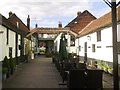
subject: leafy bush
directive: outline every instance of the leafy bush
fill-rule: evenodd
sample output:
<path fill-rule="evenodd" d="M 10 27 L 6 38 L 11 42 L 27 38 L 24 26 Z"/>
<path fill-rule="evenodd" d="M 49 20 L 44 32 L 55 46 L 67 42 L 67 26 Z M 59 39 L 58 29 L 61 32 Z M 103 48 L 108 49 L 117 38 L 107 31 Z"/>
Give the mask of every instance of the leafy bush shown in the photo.
<path fill-rule="evenodd" d="M 2 68 L 5 68 L 10 69 L 10 63 L 8 58 L 7 57 L 6 55 L 3 61 Z"/>
<path fill-rule="evenodd" d="M 52 53 L 50 52 L 46 52 L 46 57 L 52 57 Z"/>
<path fill-rule="evenodd" d="M 97 64 L 96 64 L 99 69 L 102 69 L 103 67 L 103 61 L 101 60 L 97 60 Z"/>
<path fill-rule="evenodd" d="M 4 67 L 3 66 L 2 71 L 3 74 L 7 74 L 8 72 L 8 68 Z"/>
<path fill-rule="evenodd" d="M 10 58 L 10 68 L 15 68 L 16 64 L 14 59 L 12 58 Z"/>

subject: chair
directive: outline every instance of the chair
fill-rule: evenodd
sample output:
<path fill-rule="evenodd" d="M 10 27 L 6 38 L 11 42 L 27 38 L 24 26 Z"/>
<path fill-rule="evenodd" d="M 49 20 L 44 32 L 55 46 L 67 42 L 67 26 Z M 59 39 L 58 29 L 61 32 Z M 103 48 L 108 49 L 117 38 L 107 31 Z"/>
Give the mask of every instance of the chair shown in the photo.
<path fill-rule="evenodd" d="M 98 89 L 102 89 L 103 85 L 102 87 L 102 78 L 103 70 L 95 70 L 81 69 L 82 70 L 76 69 L 78 70 L 69 70 L 68 83 L 67 84 L 69 89 L 76 88 L 89 88 Z"/>
<path fill-rule="evenodd" d="M 87 88 L 91 88 L 102 89 L 103 85 L 102 84 L 102 80 L 103 70 L 87 70 L 87 75 L 86 82 L 87 80 L 86 84 Z"/>
<path fill-rule="evenodd" d="M 69 70 L 69 72 L 68 83 L 67 84 L 69 89 L 76 88 L 86 88 L 86 83 L 85 85 L 86 81 L 86 77 L 85 70 Z"/>
<path fill-rule="evenodd" d="M 67 81 L 68 77 L 68 73 L 65 71 L 68 71 L 72 69 L 74 69 L 74 64 L 72 63 L 67 63 L 69 62 L 65 63 L 64 62 L 63 67 L 61 71 L 61 75 L 63 80 L 64 81 L 62 82 Z"/>

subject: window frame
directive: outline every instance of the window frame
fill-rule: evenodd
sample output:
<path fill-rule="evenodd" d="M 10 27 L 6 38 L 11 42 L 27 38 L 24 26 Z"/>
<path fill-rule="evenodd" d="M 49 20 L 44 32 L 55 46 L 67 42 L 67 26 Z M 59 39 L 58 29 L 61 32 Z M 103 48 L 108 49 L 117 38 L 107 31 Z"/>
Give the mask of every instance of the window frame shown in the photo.
<path fill-rule="evenodd" d="M 95 44 L 92 44 L 92 52 L 96 52 Z"/>
<path fill-rule="evenodd" d="M 96 32 L 97 34 L 97 42 L 101 41 L 101 30 L 100 30 Z"/>

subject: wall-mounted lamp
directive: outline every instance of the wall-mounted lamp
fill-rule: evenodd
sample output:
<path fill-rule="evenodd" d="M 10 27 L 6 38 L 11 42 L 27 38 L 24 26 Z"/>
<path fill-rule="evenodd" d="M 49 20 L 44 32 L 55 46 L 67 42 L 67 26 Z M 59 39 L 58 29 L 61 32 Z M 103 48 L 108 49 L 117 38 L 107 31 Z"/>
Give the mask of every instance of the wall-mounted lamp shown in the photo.
<path fill-rule="evenodd" d="M 89 36 L 87 36 L 87 40 L 91 41 L 91 37 Z"/>

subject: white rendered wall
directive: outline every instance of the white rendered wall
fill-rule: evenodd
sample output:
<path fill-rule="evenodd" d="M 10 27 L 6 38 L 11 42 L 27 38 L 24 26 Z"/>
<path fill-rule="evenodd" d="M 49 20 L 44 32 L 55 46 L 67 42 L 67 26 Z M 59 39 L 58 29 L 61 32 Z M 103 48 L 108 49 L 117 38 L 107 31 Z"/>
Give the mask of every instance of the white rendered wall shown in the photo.
<path fill-rule="evenodd" d="M 9 29 L 9 36 L 8 45 L 7 42 L 7 28 L 1 25 L 0 26 L 0 30 L 3 31 L 2 38 L 1 42 L 0 40 L 1 44 L 0 47 L 2 47 L 1 56 L 0 55 L 0 60 L 3 60 L 6 55 L 9 59 L 9 47 L 12 47 L 12 56 L 14 59 L 15 55 L 15 38 L 16 40 L 15 36 L 15 32 L 14 32 Z"/>
<path fill-rule="evenodd" d="M 80 56 L 84 56 L 84 43 L 87 42 L 87 55 L 90 59 L 91 58 L 107 61 L 112 62 L 112 46 L 111 48 L 112 44 L 112 31 L 111 27 L 109 28 L 104 28 L 104 30 L 101 30 L 101 41 L 97 42 L 97 33 L 95 32 L 93 33 L 79 38 L 79 44 L 81 47 L 81 51 L 79 53 Z M 95 44 L 95 52 L 92 52 L 92 44 Z M 91 41 L 90 39 L 89 41 L 87 36 L 90 36 L 91 37 Z M 97 48 L 97 46 L 101 46 L 101 48 Z M 108 47 L 110 48 L 107 48 Z"/>
<path fill-rule="evenodd" d="M 7 41 L 6 36 L 6 29 L 7 31 L 6 27 L 5 27 L 1 25 L 0 26 L 0 30 L 3 31 L 2 37 L 2 41 L 0 41 L 2 44 L 1 48 L 2 46 L 2 51 L 0 51 L 1 53 L 1 59 L 0 60 L 3 60 L 6 55 L 8 58 L 8 52 L 7 54 L 8 50 L 6 43 L 6 39 Z"/>
<path fill-rule="evenodd" d="M 16 40 L 15 36 L 15 32 L 14 32 L 10 30 L 9 31 L 9 47 L 7 48 L 12 47 L 12 58 L 16 57 L 15 56 L 15 38 Z"/>

